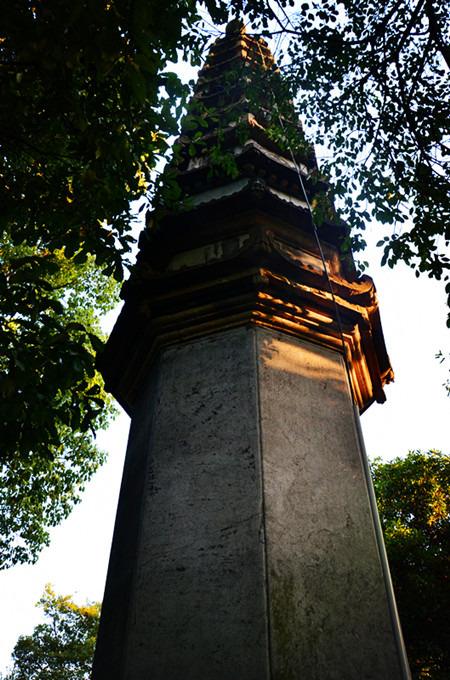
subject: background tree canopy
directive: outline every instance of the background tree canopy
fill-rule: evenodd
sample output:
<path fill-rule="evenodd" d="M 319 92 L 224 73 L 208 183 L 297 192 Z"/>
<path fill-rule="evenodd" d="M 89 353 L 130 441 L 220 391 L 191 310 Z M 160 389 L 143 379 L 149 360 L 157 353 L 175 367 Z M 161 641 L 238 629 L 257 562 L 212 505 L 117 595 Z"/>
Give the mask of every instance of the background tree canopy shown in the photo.
<path fill-rule="evenodd" d="M 84 484 L 103 459 L 90 434 L 106 423 L 107 401 L 95 368 L 95 353 L 100 349 L 99 316 L 111 307 L 115 299 L 112 278 L 121 281 L 133 240 L 130 231 L 134 218 L 130 202 L 152 194 L 155 164 L 167 149 L 166 137 L 175 133 L 186 89 L 166 67 L 170 61 L 189 56 L 195 63 L 200 57 L 202 40 L 195 29 L 199 21 L 196 1 L 112 0 L 106 3 L 95 0 L 13 0 L 3 8 L 0 36 L 0 206 L 0 284 L 2 296 L 0 307 L 0 391 L 1 395 L 0 458 L 2 490 L 0 498 L 0 566 L 35 560 L 48 538 L 47 528 L 66 516 Z M 226 19 L 225 3 L 206 2 L 214 21 L 221 23 Z"/>
<path fill-rule="evenodd" d="M 70 596 L 57 596 L 48 584 L 38 606 L 44 610 L 46 622 L 37 626 L 30 636 L 20 636 L 13 652 L 13 670 L 3 677 L 3 680 L 89 680 L 100 615 L 100 603 L 90 603 L 83 606 L 75 604 Z"/>
<path fill-rule="evenodd" d="M 384 246 L 383 261 L 392 266 L 399 260 L 430 276 L 448 281 L 450 229 L 449 115 L 450 17 L 446 3 L 439 0 L 390 0 L 380 3 L 375 0 L 321 0 L 300 2 L 289 17 L 283 9 L 288 3 L 278 2 L 273 15 L 278 27 L 272 34 L 288 36 L 285 73 L 294 92 L 299 92 L 299 105 L 303 115 L 312 126 L 315 143 L 324 143 L 331 157 L 321 162 L 321 171 L 331 177 L 334 196 L 338 197 L 342 217 L 348 221 L 353 230 L 353 248 L 363 247 L 361 232 L 372 217 L 391 226 L 391 232 L 378 243 Z M 450 295 L 450 284 L 446 283 L 446 292 Z"/>
<path fill-rule="evenodd" d="M 328 143 L 333 162 L 322 164 L 340 201 L 343 218 L 353 227 L 353 246 L 361 244 L 360 231 L 371 215 L 394 227 L 383 243 L 389 266 L 400 260 L 437 278 L 447 278 L 449 262 L 443 250 L 448 243 L 449 187 L 447 157 L 448 43 L 449 17 L 439 0 L 390 0 L 381 4 L 373 0 L 320 0 L 296 4 L 289 0 L 229 0 L 197 2 L 193 0 L 70 0 L 14 0 L 3 7 L 0 37 L 0 193 L 1 215 L 0 284 L 3 301 L 0 306 L 0 389 L 2 400 L 0 425 L 2 492 L 0 499 L 0 561 L 5 565 L 36 559 L 41 546 L 48 540 L 47 527 L 60 521 L 69 511 L 83 485 L 102 460 L 90 435 L 106 422 L 106 398 L 95 370 L 95 354 L 101 346 L 98 318 L 112 303 L 113 279 L 121 281 L 133 241 L 131 201 L 143 200 L 143 210 L 159 184 L 156 169 L 177 126 L 189 91 L 169 67 L 183 58 L 198 66 L 209 38 L 208 21 L 220 26 L 232 16 L 243 12 L 255 29 L 286 40 L 283 72 L 287 91 L 298 94 L 299 108 L 320 142 Z M 167 192 L 176 201 L 177 191 Z"/>
<path fill-rule="evenodd" d="M 419 679 L 446 680 L 450 674 L 450 627 L 448 617 L 450 605 L 450 594 L 448 586 L 450 578 L 450 456 L 434 451 L 412 451 L 404 458 L 385 463 L 378 459 L 372 463 L 372 473 L 398 607 L 413 678 Z"/>
<path fill-rule="evenodd" d="M 2 353 L 0 359 L 0 427 L 2 446 L 0 453 L 0 562 L 3 567 L 16 563 L 35 560 L 42 546 L 49 543 L 48 527 L 59 523 L 79 499 L 83 486 L 105 458 L 94 444 L 92 432 L 105 425 L 112 410 L 111 403 L 104 392 L 101 377 L 94 369 L 95 351 L 102 343 L 98 316 L 113 307 L 117 300 L 117 282 L 103 275 L 90 255 L 81 264 L 67 257 L 63 249 L 51 251 L 36 247 L 14 245 L 4 238 L 0 255 L 1 335 Z"/>

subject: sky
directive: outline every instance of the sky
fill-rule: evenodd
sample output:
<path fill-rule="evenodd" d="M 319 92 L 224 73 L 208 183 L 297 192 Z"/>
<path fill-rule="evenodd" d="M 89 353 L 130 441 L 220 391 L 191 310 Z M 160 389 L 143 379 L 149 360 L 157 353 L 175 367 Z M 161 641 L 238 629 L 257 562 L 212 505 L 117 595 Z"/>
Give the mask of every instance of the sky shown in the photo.
<path fill-rule="evenodd" d="M 446 309 L 443 285 L 425 277 L 416 278 L 411 270 L 401 264 L 394 269 L 379 266 L 382 252 L 373 245 L 382 237 L 378 227 L 372 226 L 366 234 L 369 246 L 363 257 L 369 261 L 368 274 L 374 278 L 378 292 L 382 321 L 387 347 L 395 373 L 395 382 L 386 387 L 387 402 L 383 405 L 373 404 L 362 417 L 362 427 L 369 458 L 380 456 L 386 460 L 405 455 L 411 448 L 450 450 L 448 431 L 450 399 L 442 385 L 448 374 L 449 367 L 434 358 L 439 350 L 448 351 L 450 332 L 446 327 Z M 108 461 L 96 474 L 87 487 L 81 503 L 73 511 L 69 518 L 51 531 L 51 545 L 43 551 L 36 565 L 21 565 L 0 573 L 0 672 L 6 670 L 11 652 L 19 635 L 30 634 L 36 624 L 42 620 L 41 612 L 34 606 L 42 594 L 46 583 L 51 583 L 57 593 L 73 595 L 77 602 L 102 599 L 129 424 L 129 418 L 122 412 L 106 431 L 98 435 L 98 445 L 109 453 Z M 111 328 L 115 315 L 110 315 L 109 322 Z"/>

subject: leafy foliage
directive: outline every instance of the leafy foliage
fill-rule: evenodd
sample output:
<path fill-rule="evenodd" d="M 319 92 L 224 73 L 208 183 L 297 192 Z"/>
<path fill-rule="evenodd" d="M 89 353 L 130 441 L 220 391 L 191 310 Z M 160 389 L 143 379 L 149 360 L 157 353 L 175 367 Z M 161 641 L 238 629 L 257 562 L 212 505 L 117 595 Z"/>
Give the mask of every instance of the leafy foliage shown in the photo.
<path fill-rule="evenodd" d="M 31 636 L 21 636 L 16 644 L 13 653 L 13 670 L 2 680 L 89 680 L 100 614 L 100 603 L 92 603 L 82 606 L 75 604 L 70 596 L 57 596 L 48 584 L 38 605 L 43 609 L 47 622 L 36 626 Z"/>
<path fill-rule="evenodd" d="M 192 25 L 198 20 L 195 2 L 156 2 L 116 0 L 101 2 L 56 0 L 31 3 L 20 0 L 5 7 L 0 51 L 3 98 L 0 110 L 2 161 L 0 194 L 4 208 L 1 226 L 7 230 L 15 244 L 24 242 L 53 250 L 64 247 L 69 258 L 76 254 L 78 262 L 83 262 L 89 254 L 109 273 L 120 279 L 124 260 L 132 242 L 130 228 L 133 218 L 129 202 L 145 195 L 147 186 L 154 178 L 153 167 L 168 146 L 164 138 L 176 131 L 179 99 L 185 92 L 176 74 L 163 71 L 170 59 L 177 59 L 177 49 L 193 50 L 192 57 L 198 59 L 197 40 L 193 34 L 180 41 L 186 20 Z"/>
<path fill-rule="evenodd" d="M 446 354 L 445 354 L 441 351 L 439 351 L 435 356 L 435 358 L 439 360 L 440 363 L 444 363 L 450 359 L 450 355 Z M 450 396 L 450 377 L 447 376 L 447 377 L 445 381 L 442 386 L 444 387 L 446 391 L 448 396 Z M 448 368 L 448 363 L 447 366 Z"/>
<path fill-rule="evenodd" d="M 64 249 L 52 251 L 24 245 L 14 246 L 4 239 L 0 253 L 0 288 L 2 303 L 0 310 L 0 437 L 2 444 L 0 452 L 0 563 L 3 568 L 25 561 L 35 561 L 42 546 L 49 543 L 48 527 L 55 525 L 68 515 L 73 503 L 77 502 L 83 486 L 104 459 L 103 454 L 97 450 L 91 433 L 105 425 L 112 408 L 104 391 L 100 375 L 94 370 L 95 352 L 102 344 L 98 315 L 111 309 L 117 299 L 117 285 L 113 278 L 102 275 L 91 256 L 81 264 L 66 256 Z"/>
<path fill-rule="evenodd" d="M 95 353 L 101 345 L 97 319 L 115 300 L 110 275 L 120 281 L 134 240 L 130 232 L 134 218 L 131 201 L 150 198 L 157 178 L 155 166 L 168 149 L 168 137 L 175 133 L 187 90 L 167 66 L 182 55 L 199 64 L 204 38 L 196 0 L 111 0 L 99 3 L 88 0 L 14 0 L 3 7 L 0 37 L 0 163 L 1 241 L 0 264 L 0 340 L 3 356 L 0 363 L 1 429 L 0 555 L 3 566 L 36 559 L 40 547 L 48 541 L 47 528 L 65 517 L 86 481 L 103 459 L 89 436 L 106 421 L 105 398 L 95 367 Z M 204 5 L 216 23 L 226 20 L 227 3 L 205 0 Z"/>
<path fill-rule="evenodd" d="M 419 679 L 445 680 L 450 675 L 450 627 L 448 621 L 450 598 L 448 586 L 450 577 L 450 457 L 433 450 L 428 452 L 412 451 L 404 458 L 385 463 L 378 459 L 372 464 L 372 472 L 378 504 L 400 616 L 413 677 Z"/>
<path fill-rule="evenodd" d="M 278 24 L 271 34 L 289 36 L 287 75 L 299 95 L 301 108 L 313 130 L 316 143 L 325 143 L 333 158 L 322 162 L 322 169 L 332 177 L 335 195 L 339 196 L 342 215 L 354 229 L 353 246 L 359 249 L 365 245 L 361 233 L 371 216 L 391 227 L 392 232 L 378 243 L 384 250 L 382 262 L 392 266 L 400 260 L 432 277 L 448 280 L 450 261 L 448 257 L 450 201 L 449 150 L 449 53 L 450 18 L 444 3 L 434 0 L 389 0 L 381 4 L 375 0 L 334 0 L 306 1 L 289 17 L 284 9 L 291 3 L 279 1 L 271 18 Z M 445 286 L 450 299 L 450 283 Z"/>
<path fill-rule="evenodd" d="M 167 147 L 164 137 L 174 130 L 179 95 L 184 94 L 179 80 L 171 73 L 161 73 L 169 58 L 176 58 L 185 19 L 196 21 L 195 3 L 139 2 L 37 1 L 16 0 L 3 8 L 0 38 L 0 78 L 2 94 L 0 105 L 0 201 L 2 205 L 0 265 L 0 345 L 1 437 L 0 466 L 0 565 L 36 560 L 40 548 L 48 542 L 48 527 L 59 523 L 78 499 L 84 484 L 103 460 L 90 435 L 106 423 L 108 411 L 101 381 L 95 370 L 95 353 L 102 345 L 97 318 L 117 300 L 111 275 L 120 280 L 133 239 L 130 234 L 133 217 L 129 201 L 143 196 L 158 157 Z M 194 38 L 183 43 L 187 50 L 195 44 Z"/>

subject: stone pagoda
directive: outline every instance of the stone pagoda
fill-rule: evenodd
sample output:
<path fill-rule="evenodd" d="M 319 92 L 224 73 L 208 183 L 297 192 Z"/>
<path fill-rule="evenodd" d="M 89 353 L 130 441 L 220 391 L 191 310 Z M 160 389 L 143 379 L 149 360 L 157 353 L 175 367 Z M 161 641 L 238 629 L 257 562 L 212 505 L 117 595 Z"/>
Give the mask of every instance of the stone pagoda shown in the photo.
<path fill-rule="evenodd" d="M 199 78 L 167 178 L 175 177 L 180 195 L 177 207 L 162 193 L 142 235 L 137 265 L 122 293 L 126 302 L 99 363 L 107 386 L 131 416 L 131 429 L 119 502 L 93 674 L 94 680 L 403 680 L 409 675 L 357 414 L 384 397 L 383 387 L 393 376 L 385 346 L 374 284 L 368 276 L 357 277 L 351 255 L 341 255 L 348 229 L 335 216 L 331 202 L 317 233 L 308 206 L 322 188 L 313 151 L 304 145 L 291 152 L 273 122 L 302 139 L 301 127 L 275 101 L 277 73 L 266 42 L 245 32 L 244 25 L 234 20 L 212 47 Z M 250 92 L 260 92 L 260 101 L 252 104 Z"/>

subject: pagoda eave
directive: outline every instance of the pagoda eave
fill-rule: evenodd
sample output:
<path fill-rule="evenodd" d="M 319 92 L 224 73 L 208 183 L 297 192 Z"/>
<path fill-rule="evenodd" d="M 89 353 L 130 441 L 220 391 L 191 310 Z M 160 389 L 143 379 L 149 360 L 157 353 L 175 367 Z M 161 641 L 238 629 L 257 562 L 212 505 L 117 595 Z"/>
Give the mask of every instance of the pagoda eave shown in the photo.
<path fill-rule="evenodd" d="M 283 275 L 279 262 L 274 261 L 277 272 L 258 266 L 244 266 L 241 259 L 238 266 L 233 260 L 220 263 L 146 281 L 128 291 L 127 304 L 120 316 L 99 362 L 107 387 L 129 413 L 133 413 L 133 407 L 146 376 L 161 347 L 242 325 L 258 325 L 286 333 L 346 354 L 346 360 L 351 369 L 351 379 L 355 401 L 362 413 L 373 401 L 385 401 L 383 385 L 394 378 L 386 352 L 373 288 L 356 296 L 359 303 L 365 298 L 366 305 L 353 302 L 347 289 L 347 299 L 323 291 L 323 276 L 297 267 L 298 281 L 292 278 L 293 272 L 286 267 Z M 339 310 L 340 326 L 336 321 L 336 306 Z M 309 285 L 305 283 L 305 274 L 309 275 Z"/>
<path fill-rule="evenodd" d="M 154 241 L 163 242 L 171 253 L 176 238 L 177 247 L 189 244 L 191 247 L 204 241 L 205 235 L 211 228 L 211 220 L 221 220 L 216 232 L 226 236 L 240 230 L 243 222 L 247 219 L 254 221 L 256 215 L 264 216 L 268 220 L 287 224 L 286 228 L 294 239 L 302 237 L 302 231 L 312 236 L 314 231 L 309 209 L 305 201 L 287 195 L 284 197 L 262 178 L 249 179 L 245 178 L 221 187 L 215 193 L 203 192 L 191 197 L 191 203 L 197 202 L 190 209 L 177 212 L 168 211 L 165 215 L 161 215 L 161 211 L 147 213 L 148 229 L 141 241 L 140 246 L 146 257 L 153 259 L 152 255 Z M 349 234 L 349 227 L 343 222 L 335 223 L 324 221 L 319 230 L 320 238 L 327 244 L 338 247 Z M 155 216 L 157 216 L 157 228 L 152 227 Z M 354 266 L 349 262 L 350 267 L 354 273 Z M 160 251 L 159 246 L 156 250 L 159 257 Z M 147 244 L 147 236 L 151 240 Z"/>

